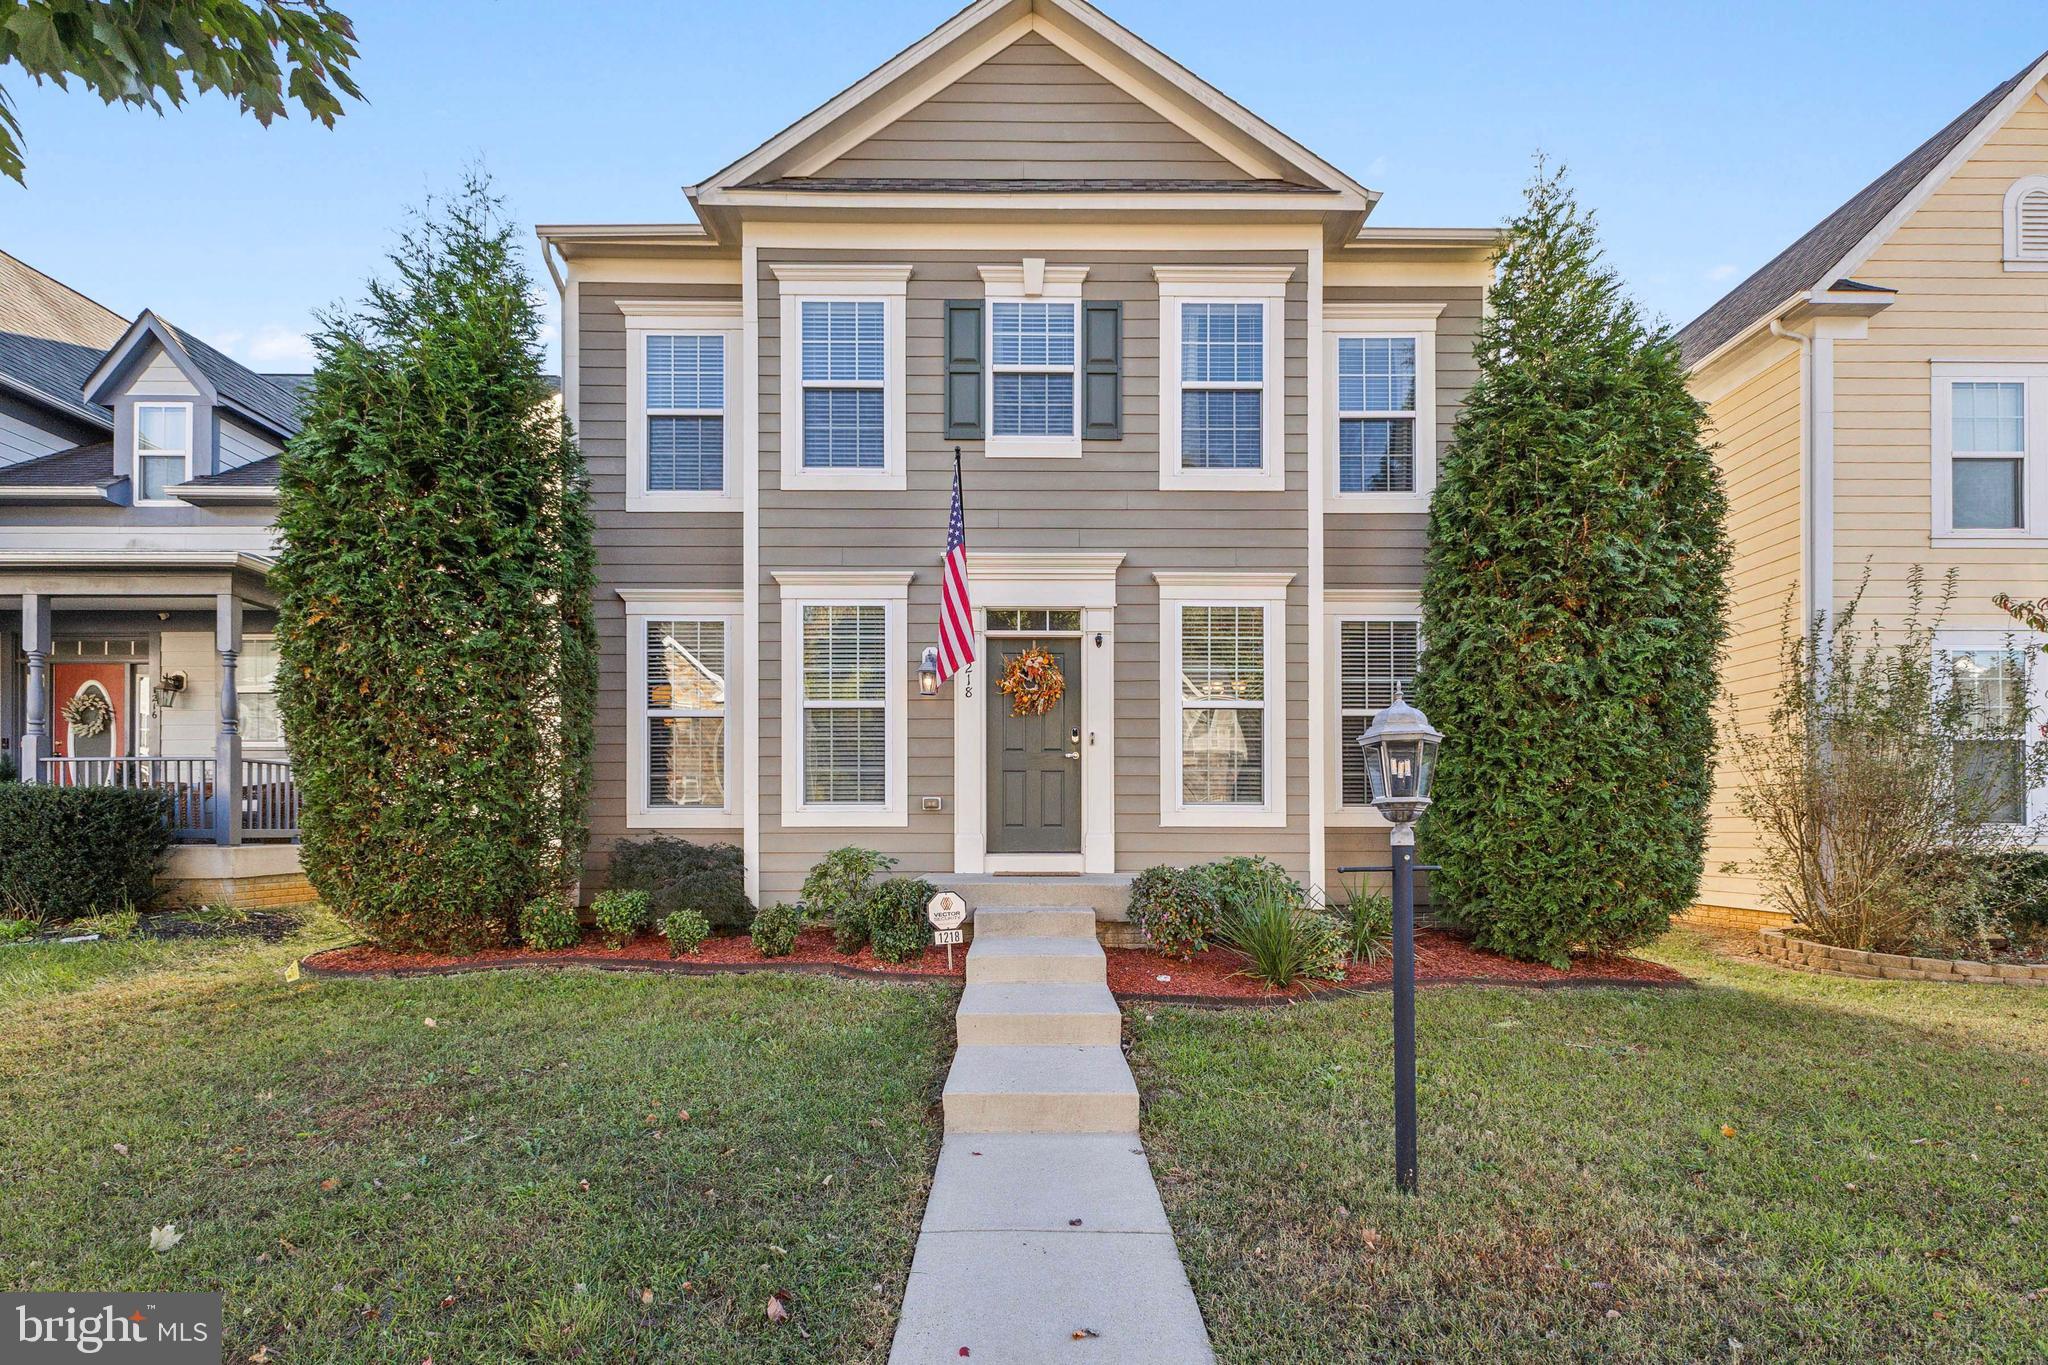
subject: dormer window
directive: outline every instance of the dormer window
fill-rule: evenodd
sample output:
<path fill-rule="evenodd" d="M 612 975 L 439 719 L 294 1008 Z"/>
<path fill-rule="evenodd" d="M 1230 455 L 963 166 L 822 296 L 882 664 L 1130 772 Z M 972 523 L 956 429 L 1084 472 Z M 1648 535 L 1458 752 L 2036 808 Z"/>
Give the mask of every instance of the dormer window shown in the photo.
<path fill-rule="evenodd" d="M 2048 271 L 2048 175 L 2019 178 L 2006 192 L 2004 208 L 2004 265 L 2008 271 Z"/>
<path fill-rule="evenodd" d="M 190 480 L 192 447 L 192 405 L 188 403 L 138 402 L 134 408 L 134 473 L 135 501 L 139 504 L 175 504 L 179 500 L 168 494 L 169 487 Z"/>

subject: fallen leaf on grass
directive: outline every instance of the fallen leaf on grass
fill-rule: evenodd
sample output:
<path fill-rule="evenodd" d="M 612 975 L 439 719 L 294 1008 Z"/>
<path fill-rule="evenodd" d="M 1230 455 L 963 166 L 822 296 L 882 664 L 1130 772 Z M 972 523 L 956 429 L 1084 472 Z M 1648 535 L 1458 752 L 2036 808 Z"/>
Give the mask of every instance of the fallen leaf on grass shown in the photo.
<path fill-rule="evenodd" d="M 423 1018 L 423 1025 L 428 1028 L 437 1028 L 436 1020 L 430 1017 Z"/>
<path fill-rule="evenodd" d="M 645 1288 L 641 1291 L 640 1300 L 643 1306 L 652 1304 L 655 1296 L 652 1288 Z"/>
<path fill-rule="evenodd" d="M 324 1191 L 332 1191 L 338 1188 L 339 1184 L 337 1179 L 331 1177 L 322 1180 L 319 1185 L 319 1188 Z"/>
<path fill-rule="evenodd" d="M 439 1306 L 443 1309 L 453 1308 L 457 1301 L 457 1297 L 452 1294 L 443 1297 L 439 1302 Z"/>
<path fill-rule="evenodd" d="M 786 1294 L 778 1290 L 769 1297 L 766 1306 L 766 1315 L 771 1322 L 780 1323 L 787 1321 L 790 1316 L 786 1303 Z"/>
<path fill-rule="evenodd" d="M 1733 1125 L 1724 1123 L 1720 1128 L 1721 1135 L 1725 1138 L 1732 1138 L 1736 1136 L 1736 1130 Z"/>
<path fill-rule="evenodd" d="M 124 1156 L 129 1155 L 129 1149 L 127 1144 L 117 1142 L 112 1145 L 112 1149 L 118 1154 Z"/>
<path fill-rule="evenodd" d="M 152 1226 L 148 1239 L 150 1250 L 160 1253 L 166 1252 L 183 1240 L 183 1234 L 177 1231 L 175 1223 L 169 1223 L 160 1227 Z"/>
<path fill-rule="evenodd" d="M 685 1109 L 678 1109 L 678 1117 L 679 1121 L 688 1122 L 690 1119 L 690 1113 Z"/>

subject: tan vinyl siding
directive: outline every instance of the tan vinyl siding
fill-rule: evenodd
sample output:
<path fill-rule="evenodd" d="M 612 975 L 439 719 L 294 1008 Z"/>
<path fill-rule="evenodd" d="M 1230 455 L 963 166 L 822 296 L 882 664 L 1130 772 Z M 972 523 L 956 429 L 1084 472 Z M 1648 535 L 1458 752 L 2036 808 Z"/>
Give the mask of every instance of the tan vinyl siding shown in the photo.
<path fill-rule="evenodd" d="M 1768 716 L 1778 675 L 1782 632 L 1788 601 L 1795 616 L 1802 570 L 1800 361 L 1789 343 L 1771 343 L 1785 354 L 1710 405 L 1711 432 L 1729 503 L 1728 531 L 1734 551 L 1728 611 L 1729 633 L 1722 660 L 1722 682 L 1734 705 L 1733 720 L 1744 730 L 1760 729 Z M 1700 899 L 1705 906 L 1751 910 L 1764 908 L 1761 889 L 1746 867 L 1757 851 L 1754 828 L 1739 813 L 1737 798 L 1741 777 L 1732 734 L 1723 734 Z"/>
<path fill-rule="evenodd" d="M 819 171 L 818 175 L 854 177 L 1091 178 L 1114 177 L 1248 179 L 1248 174 L 1039 35 L 1028 34 Z"/>
<path fill-rule="evenodd" d="M 622 837 L 648 837 L 658 831 L 629 831 L 626 826 L 627 739 L 627 665 L 624 605 L 616 593 L 619 588 L 725 589 L 738 593 L 742 584 L 742 526 L 739 512 L 629 512 L 625 506 L 626 361 L 624 316 L 616 305 L 620 299 L 738 299 L 738 284 L 585 283 L 578 290 L 580 444 L 591 478 L 599 579 L 594 614 L 599 634 L 600 672 L 593 787 L 589 810 L 592 839 L 588 865 L 594 884 L 600 885 L 611 845 Z M 666 832 L 697 842 L 741 842 L 739 828 L 724 831 L 691 829 Z M 735 687 L 727 724 L 739 725 L 740 691 Z"/>
<path fill-rule="evenodd" d="M 1989 600 L 2000 590 L 2028 599 L 2048 593 L 2048 541 L 2005 548 L 1932 543 L 1931 361 L 1963 359 L 2048 362 L 2048 272 L 2008 272 L 2003 265 L 2003 196 L 2022 176 L 2048 173 L 2048 107 L 2032 97 L 1857 270 L 1859 278 L 1899 290 L 1893 305 L 1871 321 L 1868 339 L 1837 346 L 1837 396 L 1835 592 L 1838 604 L 1855 592 L 1867 563 L 1873 576 L 1865 610 L 1889 620 L 1904 614 L 1906 570 L 1919 563 L 1935 578 L 1952 565 L 1959 573 L 1957 599 L 1946 624 L 1958 628 L 2005 628 L 2011 623 Z"/>
<path fill-rule="evenodd" d="M 1270 854 L 1301 873 L 1307 865 L 1306 254 L 1159 252 L 1046 253 L 1049 263 L 1087 264 L 1085 298 L 1124 301 L 1124 440 L 1086 443 L 1082 460 L 985 459 L 977 442 L 962 442 L 969 543 L 978 550 L 1123 550 L 1115 628 L 1116 857 L 1119 870 L 1212 858 L 1219 850 Z M 781 604 L 774 571 L 803 568 L 911 570 L 906 663 L 913 674 L 920 647 L 935 640 L 938 600 L 937 560 L 943 544 L 954 443 L 943 439 L 940 342 L 944 301 L 983 296 L 977 265 L 1014 263 L 993 253 L 763 251 L 759 276 L 761 444 L 761 732 L 762 896 L 786 899 L 821 852 L 848 842 L 878 848 L 900 859 L 902 873 L 934 875 L 953 871 L 953 699 L 890 698 L 909 712 L 908 827 L 879 829 L 783 828 L 780 818 Z M 1160 570 L 1284 571 L 1296 574 L 1287 602 L 1287 827 L 1283 829 L 1162 829 L 1160 823 L 1158 592 L 1152 574 Z M 912 261 L 908 292 L 908 489 L 898 492 L 783 492 L 780 487 L 780 297 L 770 261 Z M 1155 264 L 1296 264 L 1285 302 L 1285 491 L 1277 494 L 1159 491 L 1159 311 Z M 945 798 L 941 813 L 919 809 L 926 795 Z"/>

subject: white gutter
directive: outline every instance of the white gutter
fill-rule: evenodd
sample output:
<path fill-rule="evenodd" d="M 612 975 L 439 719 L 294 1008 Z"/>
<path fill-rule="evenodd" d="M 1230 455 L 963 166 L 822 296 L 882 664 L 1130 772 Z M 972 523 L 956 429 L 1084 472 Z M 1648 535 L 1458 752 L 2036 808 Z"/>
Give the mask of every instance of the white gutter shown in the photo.
<path fill-rule="evenodd" d="M 116 502 L 107 486 L 92 485 L 59 485 L 8 487 L 0 487 L 0 503 L 37 503 Z"/>
<path fill-rule="evenodd" d="M 1771 336 L 1792 342 L 1799 349 L 1800 367 L 1802 545 L 1802 633 L 1825 611 L 1832 615 L 1833 579 L 1833 505 L 1834 461 L 1833 338 L 1789 330 L 1775 315 L 1767 322 Z"/>

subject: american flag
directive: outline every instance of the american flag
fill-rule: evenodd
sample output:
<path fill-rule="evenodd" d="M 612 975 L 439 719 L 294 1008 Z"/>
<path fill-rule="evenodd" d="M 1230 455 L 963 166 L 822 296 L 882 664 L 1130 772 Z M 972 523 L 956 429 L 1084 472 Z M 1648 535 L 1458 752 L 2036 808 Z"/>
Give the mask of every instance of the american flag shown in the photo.
<path fill-rule="evenodd" d="M 939 677 L 943 682 L 975 662 L 973 616 L 969 593 L 960 450 L 956 447 L 952 498 L 946 547 L 942 562 L 942 602 L 939 626 Z"/>

